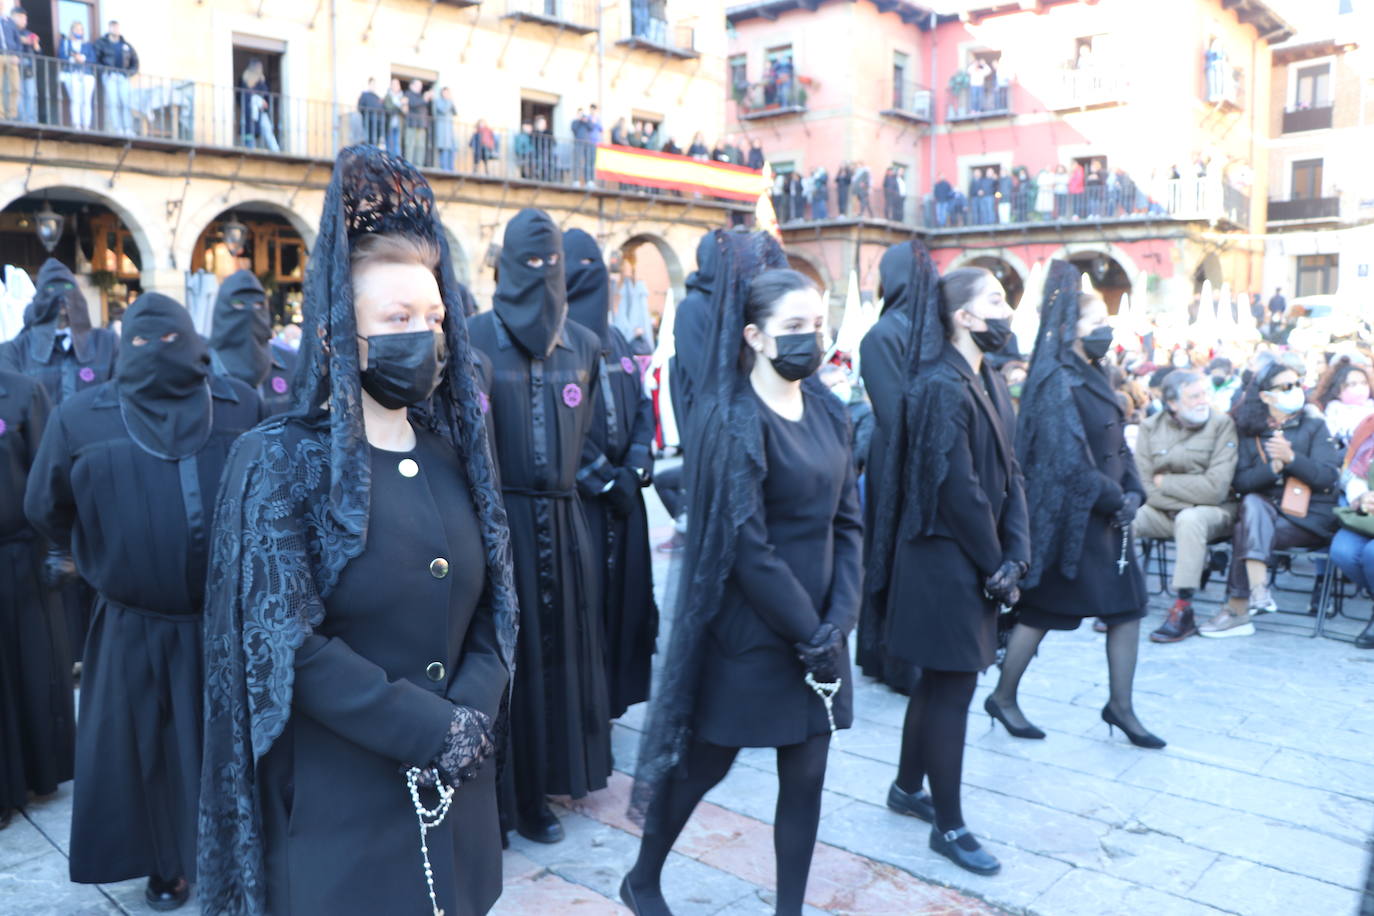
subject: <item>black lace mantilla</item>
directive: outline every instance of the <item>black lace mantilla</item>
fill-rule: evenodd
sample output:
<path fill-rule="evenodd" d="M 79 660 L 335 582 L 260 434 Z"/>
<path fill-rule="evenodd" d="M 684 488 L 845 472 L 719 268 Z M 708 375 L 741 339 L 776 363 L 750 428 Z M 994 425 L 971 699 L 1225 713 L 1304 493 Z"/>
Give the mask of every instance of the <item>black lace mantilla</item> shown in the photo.
<path fill-rule="evenodd" d="M 346 564 L 365 548 L 370 504 L 370 458 L 363 427 L 350 268 L 350 239 L 365 231 L 405 232 L 433 239 L 442 252 L 438 281 L 446 310 L 443 331 L 451 358 L 432 400 L 411 412 L 414 420 L 452 444 L 465 467 L 486 553 L 487 590 L 482 600 L 492 607 L 502 659 L 511 670 L 518 621 L 506 517 L 495 481 L 463 308 L 464 292 L 454 277 L 445 235 L 433 216 L 430 191 L 413 167 L 370 147 L 352 147 L 341 152 L 325 201 L 320 230 L 305 276 L 305 323 L 292 412 L 264 423 L 240 438 L 230 454 L 217 503 L 205 612 L 205 737 L 199 836 L 199 895 L 205 912 L 223 916 L 266 914 L 266 878 L 256 766 L 285 728 L 291 714 L 295 651 L 324 618 L 325 603 Z"/>

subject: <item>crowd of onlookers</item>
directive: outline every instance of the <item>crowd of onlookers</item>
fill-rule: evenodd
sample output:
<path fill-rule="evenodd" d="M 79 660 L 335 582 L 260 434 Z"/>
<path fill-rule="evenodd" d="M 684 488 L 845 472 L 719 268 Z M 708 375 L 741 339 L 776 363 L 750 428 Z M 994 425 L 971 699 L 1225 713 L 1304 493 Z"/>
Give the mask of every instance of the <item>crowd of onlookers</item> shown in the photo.
<path fill-rule="evenodd" d="M 106 33 L 92 41 L 86 34 L 84 22 L 75 19 L 60 37 L 57 48 L 44 49 L 41 37 L 28 28 L 28 13 L 22 6 L 14 5 L 0 24 L 0 119 L 76 127 L 85 131 L 96 125 L 110 133 L 134 134 L 135 127 L 129 79 L 139 71 L 138 53 L 121 34 L 119 22 L 110 20 Z"/>

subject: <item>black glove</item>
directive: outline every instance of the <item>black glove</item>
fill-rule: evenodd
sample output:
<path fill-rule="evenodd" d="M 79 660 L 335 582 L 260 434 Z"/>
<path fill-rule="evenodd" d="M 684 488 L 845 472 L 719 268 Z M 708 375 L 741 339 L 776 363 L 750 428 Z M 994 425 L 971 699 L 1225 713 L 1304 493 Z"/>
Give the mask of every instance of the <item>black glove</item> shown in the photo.
<path fill-rule="evenodd" d="M 636 477 L 641 488 L 647 488 L 652 484 L 653 478 L 652 470 L 645 468 L 636 467 L 632 469 Z"/>
<path fill-rule="evenodd" d="M 820 683 L 834 683 L 839 679 L 840 657 L 844 644 L 843 635 L 832 623 L 822 623 L 807 643 L 795 643 L 794 648 L 799 660 L 816 681 Z"/>
<path fill-rule="evenodd" d="M 619 468 L 616 472 L 613 485 L 606 492 L 606 498 L 609 502 L 613 511 L 620 515 L 627 515 L 633 510 L 636 496 L 640 487 L 639 477 L 633 469 L 627 468 Z"/>
<path fill-rule="evenodd" d="M 1129 530 L 1142 503 L 1141 495 L 1134 491 L 1128 491 L 1123 494 L 1123 502 L 1121 507 L 1115 515 L 1115 524 L 1122 530 Z"/>
<path fill-rule="evenodd" d="M 474 778 L 482 762 L 496 751 L 490 718 L 482 712 L 467 706 L 455 705 L 448 734 L 439 755 L 424 769 L 418 782 L 421 786 L 433 786 L 432 774 L 436 769 L 444 784 L 455 788 Z"/>
<path fill-rule="evenodd" d="M 55 548 L 49 548 L 43 563 L 42 576 L 44 584 L 51 589 L 57 589 L 68 583 L 77 579 L 77 573 L 73 558 L 69 553 Z"/>
<path fill-rule="evenodd" d="M 984 587 L 989 596 L 999 603 L 1010 607 L 1019 602 L 1020 595 L 1018 585 L 1026 570 L 1025 563 L 1010 560 L 1003 562 L 996 572 L 986 580 Z"/>

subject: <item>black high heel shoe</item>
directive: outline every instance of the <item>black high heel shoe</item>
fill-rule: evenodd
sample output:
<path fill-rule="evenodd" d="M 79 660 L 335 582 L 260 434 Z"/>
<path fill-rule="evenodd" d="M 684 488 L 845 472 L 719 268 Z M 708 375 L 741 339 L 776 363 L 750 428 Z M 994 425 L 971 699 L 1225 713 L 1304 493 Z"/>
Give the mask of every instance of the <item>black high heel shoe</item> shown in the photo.
<path fill-rule="evenodd" d="M 638 898 L 629 880 L 629 875 L 627 874 L 620 885 L 619 896 L 627 908 L 636 916 L 655 916 L 658 912 L 672 916 L 665 903 L 656 904 L 652 907 L 645 907 Z"/>
<path fill-rule="evenodd" d="M 1046 736 L 1045 732 L 1028 723 L 1025 727 L 1015 726 L 1009 722 L 1001 708 L 990 695 L 985 699 L 984 708 L 991 718 L 1000 722 L 1013 737 L 1025 739 L 1043 740 Z"/>
<path fill-rule="evenodd" d="M 1110 736 L 1113 726 L 1120 728 L 1132 744 L 1138 747 L 1153 749 L 1162 749 L 1168 745 L 1164 740 L 1148 732 L 1133 732 L 1119 719 L 1109 705 L 1103 707 L 1101 714 L 1102 720 L 1108 724 Z"/>

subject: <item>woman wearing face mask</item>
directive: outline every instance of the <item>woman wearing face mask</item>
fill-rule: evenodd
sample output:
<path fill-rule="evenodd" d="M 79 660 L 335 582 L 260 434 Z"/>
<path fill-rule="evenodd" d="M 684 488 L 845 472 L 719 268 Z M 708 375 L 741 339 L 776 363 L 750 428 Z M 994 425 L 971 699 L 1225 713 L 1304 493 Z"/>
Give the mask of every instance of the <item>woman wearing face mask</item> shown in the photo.
<path fill-rule="evenodd" d="M 1124 415 L 1099 363 L 1113 341 L 1106 305 L 1098 295 L 1080 293 L 1080 272 L 1067 262 L 1053 261 L 1048 273 L 1042 319 L 1018 420 L 1016 452 L 1025 473 L 1031 537 L 1036 550 L 1022 587 L 1017 624 L 1010 634 L 1000 680 L 984 708 L 1018 738 L 1043 739 L 1046 734 L 1029 722 L 1016 703 L 1019 682 L 1048 630 L 1076 630 L 1084 617 L 1098 617 L 1107 627 L 1106 649 L 1110 686 L 1109 700 L 1100 713 L 1104 722 L 1122 729 L 1134 745 L 1158 749 L 1166 743 L 1144 729 L 1134 713 L 1132 697 L 1140 627 L 1146 604 L 1143 573 L 1132 559 L 1129 531 L 1145 493 L 1125 441 Z"/>
<path fill-rule="evenodd" d="M 847 420 L 837 399 L 807 379 L 822 362 L 824 307 L 818 292 L 802 274 L 779 268 L 786 262 L 779 246 L 764 234 L 719 233 L 722 267 L 713 303 L 710 385 L 696 407 L 713 435 L 689 444 L 690 499 L 687 553 L 663 675 L 655 688 L 635 775 L 631 815 L 644 818 L 644 834 L 636 863 L 620 887 L 621 899 L 639 916 L 668 914 L 660 884 L 661 871 L 674 842 L 702 797 L 726 775 L 740 747 L 776 747 L 779 787 L 774 832 L 777 861 L 777 914 L 800 914 L 818 825 L 828 746 L 832 731 L 852 724 L 852 692 L 846 637 L 857 616 L 862 578 L 860 521 Z"/>
<path fill-rule="evenodd" d="M 1352 434 L 1364 419 L 1374 413 L 1374 401 L 1371 397 L 1371 376 L 1369 370 L 1363 366 L 1352 363 L 1349 356 L 1342 356 L 1331 365 L 1316 383 L 1313 401 L 1324 413 L 1329 431 L 1339 447 L 1344 448 L 1351 444 Z"/>
<path fill-rule="evenodd" d="M 1336 530 L 1335 508 L 1341 459 L 1320 411 L 1308 404 L 1297 372 L 1266 354 L 1259 358 L 1253 377 L 1233 412 L 1237 427 L 1239 459 L 1232 487 L 1241 498 L 1232 544 L 1232 561 L 1228 578 L 1229 601 L 1211 621 L 1199 627 L 1200 635 L 1212 638 L 1253 635 L 1252 614 L 1277 610 L 1266 586 L 1268 559 L 1274 549 L 1324 546 Z M 1292 491 L 1295 482 L 1308 488 L 1310 495 L 1295 497 Z"/>
<path fill-rule="evenodd" d="M 1019 360 L 1014 360 L 1003 365 L 1000 371 L 1012 401 L 1013 408 L 1019 412 L 1020 400 L 1027 374 L 1027 364 Z"/>
<path fill-rule="evenodd" d="M 888 793 L 888 808 L 932 823 L 929 847 L 966 870 L 985 875 L 997 874 L 1001 864 L 979 844 L 964 824 L 960 796 L 965 728 L 978 674 L 996 660 L 998 605 L 1016 605 L 1019 581 L 1031 558 L 1022 475 L 1013 449 L 1015 417 L 1002 377 L 984 361 L 984 354 L 998 352 L 1011 336 L 1011 311 L 1000 283 L 984 268 L 957 268 L 938 280 L 922 250 L 909 287 L 916 291 L 901 422 L 891 442 L 889 490 L 901 496 L 879 495 L 868 573 L 870 585 L 886 584 L 886 644 L 895 656 L 922 670 L 906 712 L 898 774 Z"/>
<path fill-rule="evenodd" d="M 256 914 L 342 912 L 484 914 L 501 891 L 501 843 L 496 806 L 493 726 L 511 671 L 517 621 L 505 517 L 496 487 L 458 286 L 428 184 L 413 167 L 371 146 L 354 146 L 338 156 L 305 282 L 305 321 L 295 409 L 239 438 L 224 476 L 215 517 L 206 614 L 206 736 L 199 847 L 201 903 L 206 912 Z"/>

